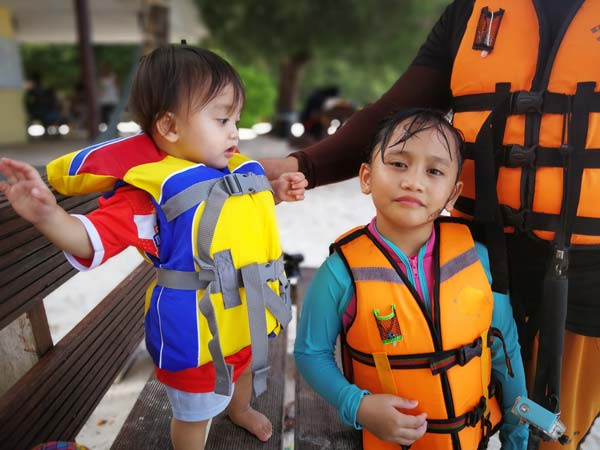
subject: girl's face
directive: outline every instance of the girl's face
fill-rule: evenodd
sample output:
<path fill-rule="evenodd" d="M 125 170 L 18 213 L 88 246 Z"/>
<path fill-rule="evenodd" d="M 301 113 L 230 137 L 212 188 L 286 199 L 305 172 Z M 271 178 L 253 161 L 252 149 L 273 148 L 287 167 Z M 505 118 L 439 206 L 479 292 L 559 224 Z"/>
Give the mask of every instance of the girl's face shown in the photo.
<path fill-rule="evenodd" d="M 371 194 L 377 213 L 377 227 L 380 232 L 394 242 L 396 237 L 404 239 L 409 237 L 426 241 L 431 233 L 432 223 L 444 209 L 450 211 L 462 189 L 462 182 L 457 182 L 457 146 L 453 137 L 448 133 L 444 137 L 434 125 L 417 132 L 403 142 L 399 142 L 407 132 L 406 128 L 411 122 L 411 117 L 397 125 L 384 152 L 383 161 L 379 149 L 375 150 L 369 164 L 363 164 L 360 170 L 360 178 L 362 193 Z"/>

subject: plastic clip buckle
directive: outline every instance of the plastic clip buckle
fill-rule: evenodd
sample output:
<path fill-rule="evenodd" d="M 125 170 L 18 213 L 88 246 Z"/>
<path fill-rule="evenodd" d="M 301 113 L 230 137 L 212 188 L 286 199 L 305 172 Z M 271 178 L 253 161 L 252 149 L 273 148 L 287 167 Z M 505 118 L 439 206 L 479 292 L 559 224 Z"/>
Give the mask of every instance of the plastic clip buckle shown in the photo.
<path fill-rule="evenodd" d="M 224 186 L 229 194 L 232 196 L 235 195 L 239 195 L 243 193 L 242 185 L 238 179 L 239 174 L 228 174 L 223 177 Z"/>
<path fill-rule="evenodd" d="M 506 166 L 511 168 L 518 167 L 526 167 L 533 168 L 535 162 L 537 145 L 526 147 L 519 145 L 513 145 L 508 148 L 508 152 L 506 160 Z"/>
<path fill-rule="evenodd" d="M 463 366 L 467 364 L 473 357 L 481 355 L 481 338 L 478 338 L 475 342 L 469 345 L 461 347 L 457 352 L 456 359 L 458 365 Z"/>
<path fill-rule="evenodd" d="M 543 96 L 541 92 L 520 91 L 512 94 L 512 111 L 517 114 L 533 113 L 535 112 L 540 113 L 542 112 Z"/>

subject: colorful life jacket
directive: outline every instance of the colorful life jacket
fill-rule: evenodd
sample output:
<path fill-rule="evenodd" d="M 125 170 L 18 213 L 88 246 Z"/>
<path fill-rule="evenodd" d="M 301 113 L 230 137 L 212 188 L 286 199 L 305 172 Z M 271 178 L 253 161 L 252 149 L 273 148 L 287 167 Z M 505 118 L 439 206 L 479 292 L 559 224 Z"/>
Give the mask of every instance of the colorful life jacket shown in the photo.
<path fill-rule="evenodd" d="M 291 319 L 288 283 L 284 273 L 272 192 L 260 164 L 238 154 L 234 155 L 226 168 L 219 170 L 171 156 L 158 150 L 148 135 L 139 135 L 93 146 L 64 156 L 50 163 L 47 168 L 49 182 L 59 192 L 66 195 L 76 195 L 113 189 L 124 183 L 140 188 L 150 195 L 157 214 L 159 257 L 146 255 L 156 268 L 157 278 L 148 289 L 145 315 L 146 345 L 156 365 L 165 370 L 178 371 L 212 362 L 216 370 L 215 393 L 230 394 L 233 369 L 223 359 L 251 344 L 255 393 L 260 394 L 266 387 L 268 333 L 275 336 Z"/>
<path fill-rule="evenodd" d="M 490 342 L 494 335 L 501 337 L 500 331 L 491 328 L 493 295 L 468 227 L 464 224 L 441 221 L 436 223 L 436 242 L 434 250 L 434 271 L 436 278 L 430 313 L 394 257 L 369 227 L 357 228 L 338 239 L 332 247 L 343 259 L 353 279 L 356 298 L 356 312 L 353 321 L 342 335 L 343 366 L 346 377 L 362 389 L 375 393 L 386 393 L 420 401 L 418 406 L 406 414 L 427 413 L 427 433 L 411 445 L 411 450 L 473 450 L 485 445 L 491 432 L 500 421 L 502 416 L 491 380 L 491 361 Z M 381 441 L 363 429 L 363 449 L 368 450 L 399 450 L 399 445 Z"/>
<path fill-rule="evenodd" d="M 591 1 L 576 1 L 554 43 L 550 42 L 549 27 L 541 25 L 532 0 L 476 0 L 454 62 L 451 81 L 454 117 L 453 124 L 463 132 L 468 145 L 468 153 L 462 173 L 464 188 L 455 206 L 463 214 L 483 220 L 503 220 L 507 232 L 524 232 L 546 241 L 557 241 L 564 246 L 600 244 L 600 204 L 597 200 L 600 184 L 600 86 L 596 86 L 600 79 L 600 3 Z M 496 192 L 501 211 L 495 211 L 494 199 Z"/>

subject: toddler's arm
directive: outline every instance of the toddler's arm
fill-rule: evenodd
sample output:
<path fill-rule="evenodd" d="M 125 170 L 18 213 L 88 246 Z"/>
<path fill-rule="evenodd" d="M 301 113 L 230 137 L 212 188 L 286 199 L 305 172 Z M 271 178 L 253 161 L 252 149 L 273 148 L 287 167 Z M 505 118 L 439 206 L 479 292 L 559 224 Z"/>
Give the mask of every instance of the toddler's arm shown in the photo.
<path fill-rule="evenodd" d="M 288 173 L 284 173 L 276 179 L 270 180 L 271 186 L 272 187 L 276 203 L 280 203 L 282 201 L 289 201 L 287 202 L 303 200 L 305 191 L 308 183 L 303 173 L 299 172 L 292 172 Z"/>
<path fill-rule="evenodd" d="M 7 182 L 0 182 L 0 192 L 4 193 L 14 209 L 20 216 L 31 223 L 56 246 L 65 251 L 82 258 L 89 258 L 94 252 L 85 229 L 79 220 L 72 217 L 58 205 L 54 196 L 35 168 L 28 164 L 3 157 L 0 161 L 0 172 L 7 178 Z"/>

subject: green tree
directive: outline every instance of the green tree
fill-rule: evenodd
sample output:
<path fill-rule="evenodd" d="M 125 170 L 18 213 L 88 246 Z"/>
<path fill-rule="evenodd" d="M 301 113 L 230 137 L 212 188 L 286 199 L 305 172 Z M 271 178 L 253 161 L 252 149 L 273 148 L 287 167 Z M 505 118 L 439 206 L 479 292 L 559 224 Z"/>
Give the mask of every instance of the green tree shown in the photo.
<path fill-rule="evenodd" d="M 328 70 L 339 78 L 362 79 L 370 86 L 388 86 L 393 67 L 397 77 L 413 55 L 446 1 L 440 0 L 305 0 L 300 2 L 293 0 L 263 0 L 259 2 L 251 0 L 195 0 L 202 17 L 211 31 L 210 44 L 222 48 L 240 62 L 264 62 L 278 75 L 276 110 L 279 119 L 294 111 L 303 70 L 310 61 L 315 62 L 314 66 L 329 66 Z"/>
<path fill-rule="evenodd" d="M 26 78 L 30 78 L 33 74 L 40 74 L 45 85 L 53 88 L 63 96 L 69 96 L 81 80 L 81 69 L 79 59 L 79 50 L 76 44 L 22 44 L 20 50 Z M 135 47 L 131 45 L 99 45 L 94 47 L 96 66 L 97 70 L 104 65 L 109 65 L 115 72 L 120 81 L 124 80 L 131 69 L 133 61 L 132 57 Z"/>
<path fill-rule="evenodd" d="M 244 84 L 246 96 L 246 100 L 239 125 L 241 127 L 249 127 L 259 122 L 268 121 L 273 112 L 276 95 L 274 82 L 267 71 L 255 65 L 236 65 Z"/>

